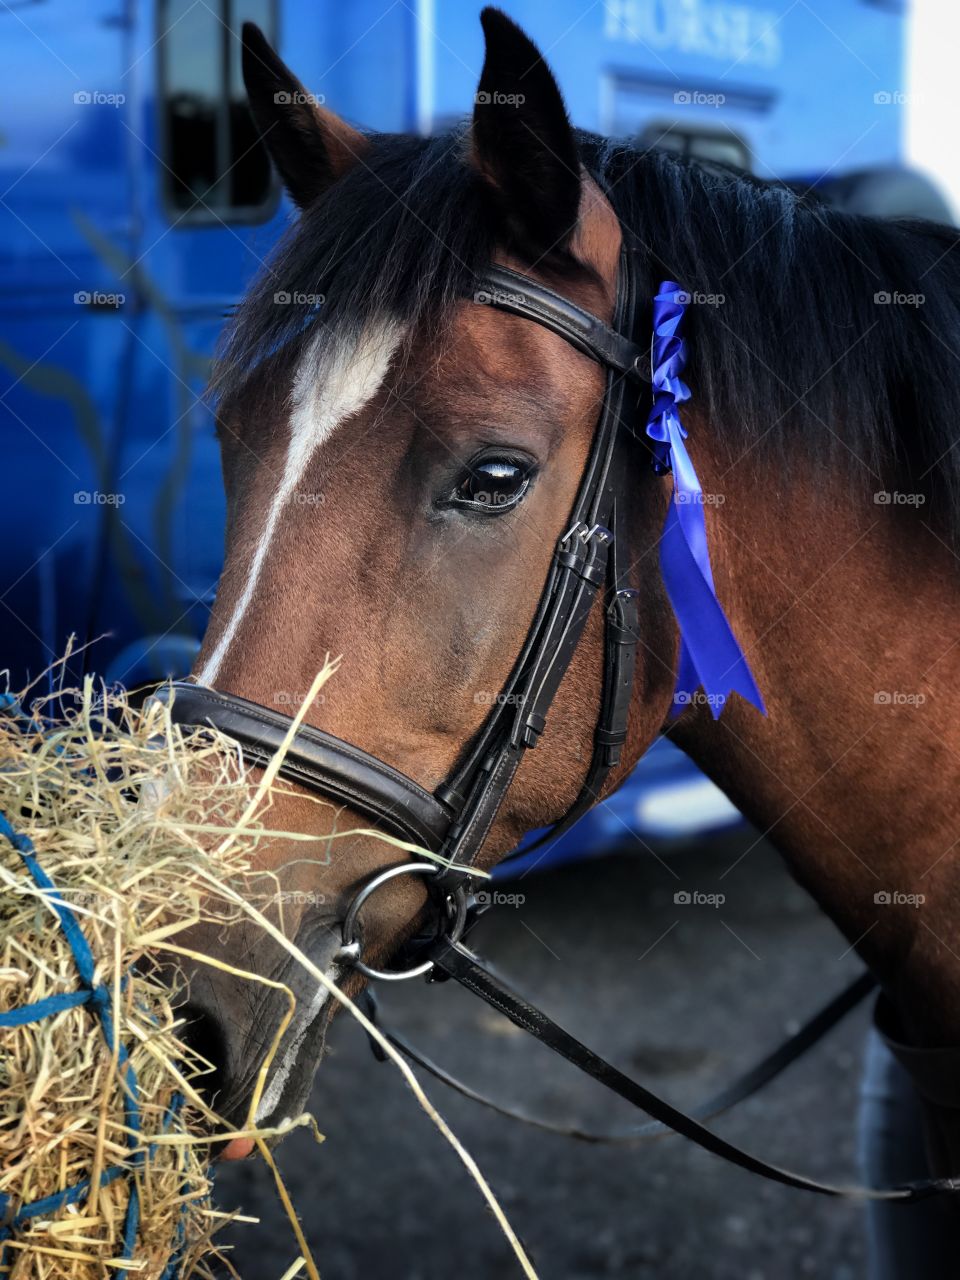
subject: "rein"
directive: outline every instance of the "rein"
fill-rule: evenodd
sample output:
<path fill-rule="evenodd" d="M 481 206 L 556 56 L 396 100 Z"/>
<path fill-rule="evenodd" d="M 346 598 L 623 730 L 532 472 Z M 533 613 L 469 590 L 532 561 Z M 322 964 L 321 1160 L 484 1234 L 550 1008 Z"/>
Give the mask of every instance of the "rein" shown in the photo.
<path fill-rule="evenodd" d="M 337 962 L 369 977 L 393 982 L 420 975 L 455 980 L 556 1053 L 648 1115 L 655 1123 L 631 1130 L 628 1140 L 674 1131 L 728 1162 L 775 1182 L 824 1195 L 906 1202 L 960 1189 L 960 1179 L 929 1179 L 884 1189 L 850 1188 L 824 1183 L 766 1162 L 715 1134 L 701 1123 L 758 1090 L 822 1037 L 874 984 L 867 974 L 831 1001 L 801 1032 L 691 1114 L 677 1109 L 603 1059 L 505 983 L 461 941 L 475 913 L 470 893 L 474 867 L 526 751 L 535 748 L 600 588 L 605 588 L 603 676 L 592 756 L 578 796 L 564 817 L 536 843 L 553 838 L 573 825 L 599 798 L 626 740 L 638 640 L 637 592 L 628 586 L 625 565 L 629 464 L 642 384 L 653 383 L 654 404 L 646 426 L 656 471 L 674 474 L 674 493 L 661 543 L 661 569 L 680 630 L 681 658 L 676 702 L 702 684 L 715 717 L 732 689 L 763 710 L 763 701 L 714 591 L 706 545 L 702 492 L 686 449 L 677 407 L 690 393 L 680 378 L 686 350 L 678 334 L 684 297 L 676 284 L 665 282 L 654 300 L 653 342 L 649 350 L 633 342 L 639 319 L 638 245 L 624 228 L 613 328 L 537 281 L 504 267 L 490 266 L 474 284 L 473 300 L 542 325 L 606 368 L 604 400 L 572 511 L 557 544 L 531 627 L 506 684 L 478 732 L 447 779 L 433 793 L 375 756 L 322 730 L 301 726 L 284 756 L 279 773 L 309 790 L 353 808 L 385 831 L 436 854 L 441 861 L 406 862 L 371 877 L 357 894 L 344 920 Z M 361 907 L 381 885 L 407 873 L 424 877 L 435 908 L 436 932 L 419 943 L 414 963 L 399 972 L 375 969 L 363 962 Z M 277 754 L 291 718 L 235 696 L 180 680 L 157 691 L 176 723 L 213 726 L 240 743 L 249 762 L 264 766 Z M 445 1082 L 501 1111 L 509 1110 L 474 1092 L 394 1037 L 394 1043 Z M 624 1135 L 605 1138 L 574 1133 L 589 1140 L 624 1140 Z"/>
<path fill-rule="evenodd" d="M 875 980 L 869 972 L 863 972 L 810 1018 L 794 1033 L 749 1069 L 739 1075 L 724 1088 L 690 1109 L 688 1116 L 703 1123 L 722 1115 L 761 1090 L 813 1047 L 876 988 Z M 669 1125 L 657 1120 L 606 1131 L 597 1131 L 531 1114 L 500 1102 L 460 1080 L 425 1054 L 402 1035 L 382 1022 L 378 1003 L 371 988 L 365 987 L 362 997 L 367 1015 L 393 1045 L 413 1062 L 454 1091 L 505 1117 L 537 1129 L 594 1145 L 625 1145 L 662 1138 L 675 1132 Z M 380 1062 L 388 1058 L 374 1037 L 368 1037 L 371 1050 Z"/>
<path fill-rule="evenodd" d="M 344 925 L 345 944 L 338 955 L 368 976 L 392 979 L 423 975 L 431 982 L 454 980 L 536 1040 L 651 1118 L 651 1123 L 608 1134 L 599 1134 L 520 1113 L 474 1090 L 408 1044 L 403 1037 L 385 1028 L 386 1037 L 409 1058 L 449 1087 L 491 1109 L 524 1123 L 593 1143 L 621 1143 L 648 1140 L 671 1133 L 681 1136 L 729 1163 L 772 1182 L 835 1198 L 908 1204 L 940 1194 L 960 1193 L 960 1178 L 929 1178 L 882 1188 L 837 1185 L 815 1179 L 763 1160 L 705 1127 L 704 1121 L 717 1117 L 759 1091 L 815 1045 L 876 988 L 874 977 L 866 971 L 831 999 L 794 1034 L 716 1094 L 688 1111 L 679 1109 L 599 1055 L 517 991 L 461 940 L 465 922 L 452 894 L 443 902 L 450 927 L 424 946 L 425 958 L 416 969 L 400 974 L 381 974 L 351 960 L 358 943 Z M 427 874 L 424 863 L 404 863 L 380 873 L 367 883 L 360 895 L 365 902 L 376 888 L 397 875 L 416 872 Z M 467 902 L 466 923 L 471 925 L 478 915 Z M 354 929 L 360 896 L 347 917 Z M 375 1018 L 378 1006 L 368 993 L 368 1008 Z M 443 872 L 436 867 L 437 882 Z"/>

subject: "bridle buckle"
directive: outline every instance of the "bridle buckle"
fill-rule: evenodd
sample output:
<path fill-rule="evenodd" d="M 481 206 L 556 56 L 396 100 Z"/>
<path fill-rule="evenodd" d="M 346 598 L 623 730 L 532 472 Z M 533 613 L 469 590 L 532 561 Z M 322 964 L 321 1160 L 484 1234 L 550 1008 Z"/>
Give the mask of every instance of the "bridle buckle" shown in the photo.
<path fill-rule="evenodd" d="M 569 570 L 594 587 L 598 587 L 603 583 L 606 573 L 606 555 L 614 540 L 614 535 L 609 528 L 599 523 L 589 526 L 583 522 L 578 522 L 569 529 L 559 541 L 557 558 L 559 565 Z"/>

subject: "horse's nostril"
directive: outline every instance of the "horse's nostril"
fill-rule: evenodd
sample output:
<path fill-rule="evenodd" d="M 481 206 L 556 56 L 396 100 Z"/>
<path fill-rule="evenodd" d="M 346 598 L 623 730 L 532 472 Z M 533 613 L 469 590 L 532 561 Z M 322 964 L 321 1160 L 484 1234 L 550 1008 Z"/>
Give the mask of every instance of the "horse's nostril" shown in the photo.
<path fill-rule="evenodd" d="M 220 1021 L 200 1005 L 188 1002 L 178 1011 L 182 1021 L 180 1036 L 189 1049 L 204 1059 L 203 1073 L 195 1082 L 195 1086 L 210 1106 L 214 1106 L 217 1095 L 222 1097 L 227 1083 L 227 1052 L 225 1036 Z"/>

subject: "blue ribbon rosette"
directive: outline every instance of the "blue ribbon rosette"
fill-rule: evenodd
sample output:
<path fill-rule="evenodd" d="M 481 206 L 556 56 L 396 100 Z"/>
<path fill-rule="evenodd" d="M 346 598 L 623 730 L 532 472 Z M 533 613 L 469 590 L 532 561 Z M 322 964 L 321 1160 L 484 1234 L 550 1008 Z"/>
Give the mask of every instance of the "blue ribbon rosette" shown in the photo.
<path fill-rule="evenodd" d="M 672 497 L 660 545 L 660 563 L 664 582 L 680 631 L 680 657 L 674 701 L 674 715 L 693 699 L 694 691 L 702 687 L 714 718 L 718 718 L 730 693 L 737 692 L 766 715 L 764 703 L 744 655 L 715 592 L 707 544 L 703 492 L 685 444 L 687 434 L 679 417 L 679 405 L 690 398 L 690 390 L 680 376 L 686 364 L 686 343 L 679 333 L 689 296 L 674 281 L 663 281 L 653 301 L 652 373 L 653 403 L 645 431 L 652 442 L 657 470 L 675 477 Z"/>

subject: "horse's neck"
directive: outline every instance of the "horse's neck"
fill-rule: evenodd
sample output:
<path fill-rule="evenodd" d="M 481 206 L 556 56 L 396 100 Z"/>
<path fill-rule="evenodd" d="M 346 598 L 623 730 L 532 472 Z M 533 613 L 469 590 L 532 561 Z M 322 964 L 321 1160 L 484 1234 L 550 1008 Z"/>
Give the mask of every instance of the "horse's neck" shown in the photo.
<path fill-rule="evenodd" d="M 707 511 L 717 588 L 754 669 L 769 710 L 766 720 L 737 699 L 716 725 L 702 709 L 676 731 L 682 744 L 786 855 L 794 871 L 892 991 L 919 1042 L 960 1044 L 960 715 L 960 565 L 916 513 L 873 504 L 869 481 L 856 492 L 844 488 L 812 505 L 807 483 L 769 483 L 741 468 L 703 484 L 727 499 Z M 748 876 L 755 853 L 745 856 L 726 879 Z"/>

